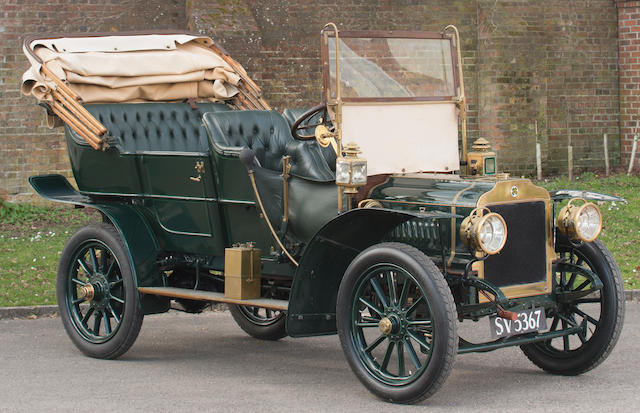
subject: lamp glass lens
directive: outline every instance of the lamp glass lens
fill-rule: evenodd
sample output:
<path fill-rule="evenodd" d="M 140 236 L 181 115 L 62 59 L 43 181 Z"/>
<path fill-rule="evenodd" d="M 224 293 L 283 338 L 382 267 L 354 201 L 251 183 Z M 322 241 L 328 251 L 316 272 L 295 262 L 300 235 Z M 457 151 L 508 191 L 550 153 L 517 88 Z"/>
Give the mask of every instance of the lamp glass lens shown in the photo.
<path fill-rule="evenodd" d="M 350 184 L 350 163 L 347 161 L 343 161 L 339 159 L 336 164 L 336 183 L 341 184 Z"/>
<path fill-rule="evenodd" d="M 501 220 L 495 216 L 490 216 L 484 222 L 480 230 L 480 241 L 486 250 L 491 253 L 494 253 L 499 251 L 506 237 L 506 229 Z"/>
<path fill-rule="evenodd" d="M 352 184 L 366 184 L 367 180 L 367 162 L 353 162 L 352 165 Z"/>
<path fill-rule="evenodd" d="M 601 217 L 597 209 L 592 205 L 587 205 L 582 210 L 577 219 L 576 229 L 580 237 L 585 240 L 591 240 L 596 238 L 601 228 Z"/>

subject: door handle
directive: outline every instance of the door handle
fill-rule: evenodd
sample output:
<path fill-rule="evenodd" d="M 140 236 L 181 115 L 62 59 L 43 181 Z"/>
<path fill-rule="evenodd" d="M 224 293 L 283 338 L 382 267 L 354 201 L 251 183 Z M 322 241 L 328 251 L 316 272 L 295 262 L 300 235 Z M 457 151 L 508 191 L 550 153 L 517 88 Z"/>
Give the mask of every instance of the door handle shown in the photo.
<path fill-rule="evenodd" d="M 194 168 L 198 174 L 197 178 L 192 176 L 188 178 L 191 179 L 189 180 L 196 182 L 201 182 L 202 176 L 205 172 L 204 163 L 203 161 L 197 161 Z"/>

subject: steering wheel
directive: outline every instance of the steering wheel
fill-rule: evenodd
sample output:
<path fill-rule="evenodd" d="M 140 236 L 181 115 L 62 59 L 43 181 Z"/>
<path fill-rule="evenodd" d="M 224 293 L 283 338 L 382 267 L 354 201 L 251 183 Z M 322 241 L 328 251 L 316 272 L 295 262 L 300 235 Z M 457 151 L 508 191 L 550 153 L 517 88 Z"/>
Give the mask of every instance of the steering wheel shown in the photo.
<path fill-rule="evenodd" d="M 330 127 L 332 125 L 328 113 L 327 108 L 325 104 L 321 104 L 314 107 L 301 115 L 293 124 L 291 128 L 291 133 L 294 138 L 300 140 L 306 140 L 315 139 L 315 128 L 320 125 L 325 125 Z M 311 134 L 307 134 L 299 133 L 309 129 L 311 130 Z M 318 114 L 319 117 L 314 123 L 310 123 Z"/>

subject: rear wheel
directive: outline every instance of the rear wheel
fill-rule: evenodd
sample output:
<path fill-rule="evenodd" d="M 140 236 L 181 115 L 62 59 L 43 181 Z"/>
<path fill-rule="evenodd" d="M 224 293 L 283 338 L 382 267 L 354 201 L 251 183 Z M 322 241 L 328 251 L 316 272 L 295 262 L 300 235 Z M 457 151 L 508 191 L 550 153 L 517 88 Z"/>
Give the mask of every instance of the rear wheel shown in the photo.
<path fill-rule="evenodd" d="M 269 309 L 250 306 L 230 305 L 229 307 L 231 314 L 238 325 L 241 329 L 254 338 L 266 340 L 279 340 L 287 335 L 285 326 L 286 316 L 285 312 Z"/>
<path fill-rule="evenodd" d="M 395 243 L 386 243 L 373 246 L 359 254 L 349 266 L 341 283 L 337 303 L 337 323 L 341 344 L 351 368 L 362 383 L 374 394 L 389 401 L 401 403 L 412 403 L 420 401 L 434 394 L 450 373 L 457 351 L 457 326 L 455 305 L 446 281 L 435 265 L 420 251 L 407 245 Z"/>
<path fill-rule="evenodd" d="M 125 247 L 114 227 L 107 224 L 85 226 L 74 234 L 64 247 L 60 261 L 57 278 L 57 295 L 59 310 L 65 330 L 76 347 L 88 356 L 108 359 L 117 358 L 128 350 L 137 338 L 143 319 L 143 315 L 139 302 L 139 298 Z"/>
<path fill-rule="evenodd" d="M 233 305 L 229 305 L 230 312 L 239 327 L 249 335 L 255 338 L 265 340 L 278 340 L 287 336 L 286 327 L 286 312 L 278 310 L 251 306 Z M 281 281 L 263 278 L 261 287 L 262 297 L 265 298 L 285 300 L 289 298 L 290 285 L 289 281 Z"/>
<path fill-rule="evenodd" d="M 547 322 L 550 326 L 550 331 L 586 324 L 586 330 L 574 335 L 521 346 L 522 352 L 536 365 L 547 372 L 563 375 L 578 375 L 590 370 L 605 360 L 614 347 L 620 335 L 624 317 L 624 293 L 620 271 L 612 255 L 600 240 L 573 246 L 566 240 L 560 239 L 556 248 L 562 258 L 570 262 L 581 266 L 595 273 L 603 283 L 602 289 L 587 296 L 565 303 L 560 303 L 558 309 Z M 560 272 L 555 275 L 557 288 L 563 291 L 578 291 L 588 289 L 590 281 L 579 274 Z"/>

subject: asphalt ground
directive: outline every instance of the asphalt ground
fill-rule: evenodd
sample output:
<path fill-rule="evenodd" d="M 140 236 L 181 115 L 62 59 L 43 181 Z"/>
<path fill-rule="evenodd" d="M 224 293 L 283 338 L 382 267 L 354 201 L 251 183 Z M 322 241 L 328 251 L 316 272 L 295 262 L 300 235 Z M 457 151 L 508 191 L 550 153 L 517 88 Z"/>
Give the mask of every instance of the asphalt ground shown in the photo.
<path fill-rule="evenodd" d="M 0 411 L 17 412 L 85 411 L 152 412 L 229 411 L 273 412 L 396 411 L 453 412 L 480 411 L 539 412 L 640 411 L 640 378 L 637 371 L 640 364 L 640 303 L 627 301 L 625 325 L 618 346 L 601 366 L 581 376 L 563 377 L 546 374 L 531 364 L 517 348 L 508 348 L 488 353 L 458 355 L 452 374 L 438 393 L 421 404 L 413 406 L 390 405 L 374 397 L 358 382 L 345 361 L 337 336 L 297 339 L 287 338 L 277 342 L 263 342 L 248 337 L 236 326 L 228 312 L 221 311 L 192 315 L 173 312 L 166 314 L 146 317 L 139 338 L 129 352 L 117 360 L 96 360 L 84 356 L 70 343 L 58 317 L 0 321 Z M 464 335 L 469 327 L 485 331 L 489 326 L 482 321 L 468 325 L 463 323 Z"/>

